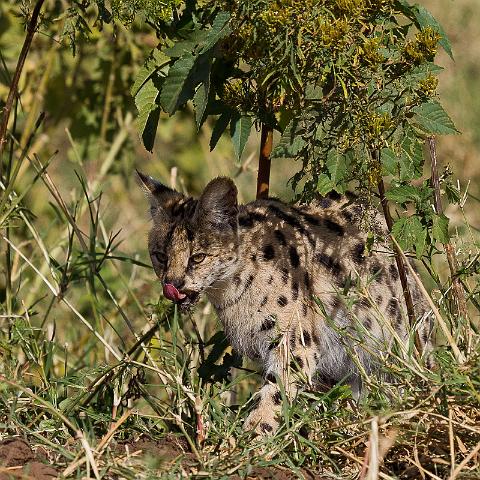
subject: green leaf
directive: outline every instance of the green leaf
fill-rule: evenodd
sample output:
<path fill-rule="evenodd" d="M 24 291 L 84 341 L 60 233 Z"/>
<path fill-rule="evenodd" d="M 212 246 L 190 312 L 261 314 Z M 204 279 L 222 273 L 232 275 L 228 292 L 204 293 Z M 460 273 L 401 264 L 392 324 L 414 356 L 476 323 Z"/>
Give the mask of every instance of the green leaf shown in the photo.
<path fill-rule="evenodd" d="M 457 186 L 456 186 L 449 180 L 447 180 L 444 184 L 444 189 L 449 203 L 453 203 L 454 204 L 459 203 L 461 196 L 460 191 Z"/>
<path fill-rule="evenodd" d="M 218 141 L 228 126 L 232 117 L 232 111 L 228 110 L 221 114 L 216 122 L 212 132 L 212 135 L 210 141 L 210 150 L 212 151 L 215 147 Z"/>
<path fill-rule="evenodd" d="M 195 109 L 195 118 L 198 131 L 199 130 L 203 122 L 204 117 L 206 109 L 208 103 L 210 87 L 210 75 L 208 75 L 205 81 L 200 84 L 195 93 L 193 101 Z"/>
<path fill-rule="evenodd" d="M 425 248 L 427 233 L 426 228 L 425 230 L 419 218 L 415 216 L 410 217 L 402 217 L 396 221 L 392 228 L 392 234 L 395 238 L 403 250 L 415 250 L 418 259 L 421 257 Z"/>
<path fill-rule="evenodd" d="M 434 64 L 435 63 L 427 62 L 417 66 L 408 72 L 405 73 L 404 77 L 406 85 L 407 85 L 413 88 L 418 88 L 418 83 L 425 79 L 430 75 L 438 76 L 438 74 L 442 72 L 444 68 Z"/>
<path fill-rule="evenodd" d="M 154 50 L 150 57 L 140 69 L 137 74 L 133 85 L 131 88 L 131 95 L 135 97 L 144 84 L 158 72 L 161 76 L 165 76 L 168 70 L 168 66 L 169 60 L 163 53 L 158 50 Z"/>
<path fill-rule="evenodd" d="M 195 63 L 196 58 L 192 55 L 188 54 L 187 55 L 177 60 L 170 68 L 162 89 L 160 96 L 160 103 L 162 107 L 167 113 L 172 114 L 191 97 L 192 99 L 194 87 L 191 82 L 190 75 Z"/>
<path fill-rule="evenodd" d="M 325 195 L 334 189 L 334 185 L 332 183 L 331 179 L 325 174 L 320 174 L 318 178 L 317 185 L 317 190 L 319 194 L 323 196 Z"/>
<path fill-rule="evenodd" d="M 150 78 L 142 86 L 135 97 L 135 103 L 139 113 L 135 123 L 142 137 L 143 142 L 146 149 L 151 152 L 153 149 L 156 132 L 160 113 L 160 108 L 156 102 L 159 94 L 159 88 L 161 85 L 161 81 L 154 82 L 152 78 Z"/>
<path fill-rule="evenodd" d="M 230 132 L 235 153 L 237 161 L 239 162 L 244 149 L 249 136 L 252 125 L 252 117 L 242 115 L 232 118 L 230 125 Z"/>
<path fill-rule="evenodd" d="M 440 135 L 455 134 L 459 133 L 453 122 L 440 104 L 436 101 L 429 101 L 413 109 L 414 115 L 410 122 L 428 135 Z"/>
<path fill-rule="evenodd" d="M 205 36 L 205 31 L 203 30 L 197 29 L 190 32 L 185 39 L 179 41 L 170 47 L 164 50 L 165 54 L 173 58 L 179 58 L 187 54 L 192 54 L 198 44 L 201 43 Z"/>
<path fill-rule="evenodd" d="M 328 153 L 326 162 L 326 166 L 330 175 L 331 180 L 332 184 L 336 186 L 341 183 L 344 179 L 347 173 L 348 164 L 349 164 L 347 157 L 345 155 L 333 150 Z"/>
<path fill-rule="evenodd" d="M 212 28 L 208 30 L 204 42 L 202 42 L 202 49 L 199 54 L 205 53 L 212 48 L 217 44 L 219 40 L 223 39 L 231 33 L 231 29 L 229 25 L 230 15 L 228 12 L 224 12 L 220 11 L 217 15 L 213 21 Z"/>
<path fill-rule="evenodd" d="M 407 202 L 418 201 L 419 199 L 417 188 L 411 185 L 400 185 L 402 186 L 393 187 L 388 191 L 387 191 L 385 195 L 387 199 L 398 203 L 403 204 Z"/>
<path fill-rule="evenodd" d="M 448 227 L 449 223 L 449 219 L 443 214 L 441 215 L 434 215 L 433 218 L 432 235 L 435 240 L 440 242 L 444 244 L 448 243 L 449 239 Z"/>
<path fill-rule="evenodd" d="M 298 120 L 294 117 L 288 124 L 281 137 L 279 142 L 273 150 L 270 158 L 290 158 L 294 157 L 303 149 L 307 142 L 298 133 Z"/>
<path fill-rule="evenodd" d="M 408 181 L 421 177 L 423 173 L 423 165 L 424 161 L 423 154 L 423 141 L 416 137 L 413 128 L 407 126 L 403 131 L 401 143 L 395 145 L 395 153 L 391 148 L 382 149 L 380 158 L 383 168 L 383 175 L 392 175 L 397 177 L 402 182 Z"/>

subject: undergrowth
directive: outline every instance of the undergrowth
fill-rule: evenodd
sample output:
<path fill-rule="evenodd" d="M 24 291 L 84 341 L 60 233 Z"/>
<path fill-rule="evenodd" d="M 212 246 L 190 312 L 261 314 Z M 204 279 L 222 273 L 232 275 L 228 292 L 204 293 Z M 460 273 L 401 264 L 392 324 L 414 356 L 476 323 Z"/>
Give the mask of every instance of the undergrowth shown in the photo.
<path fill-rule="evenodd" d="M 478 247 L 474 231 L 468 228 L 457 245 L 472 321 L 461 324 L 452 313 L 447 286 L 436 277 L 429 279 L 440 319 L 448 325 L 454 349 L 438 327 L 439 344 L 434 353 L 436 368 L 428 369 L 412 355 L 382 360 L 397 380 L 387 384 L 373 378 L 364 378 L 368 393 L 357 405 L 351 398 L 348 387 L 337 386 L 330 390 L 305 388 L 293 404 L 284 408 L 285 423 L 273 437 L 255 438 L 241 426 L 252 400 L 249 393 L 261 379 L 253 364 L 244 364 L 226 343 L 209 305 L 201 303 L 193 314 L 182 316 L 161 298 L 152 270 L 136 252 L 122 251 L 122 232 L 109 232 L 104 222 L 105 210 L 95 177 L 87 182 L 79 166 L 75 187 L 63 194 L 38 158 L 27 157 L 36 175 L 16 186 L 14 173 L 4 189 L 2 236 L 9 273 L 2 310 L 0 418 L 1 438 L 22 437 L 36 450 L 42 448 L 58 473 L 66 477 L 127 478 L 211 478 L 252 477 L 350 478 L 477 478 L 480 474 L 480 371 L 477 296 Z M 41 210 L 43 219 L 36 218 L 34 198 L 49 199 Z M 427 270 L 440 273 L 445 260 L 437 256 Z M 22 162 L 22 152 L 12 143 L 12 162 Z"/>

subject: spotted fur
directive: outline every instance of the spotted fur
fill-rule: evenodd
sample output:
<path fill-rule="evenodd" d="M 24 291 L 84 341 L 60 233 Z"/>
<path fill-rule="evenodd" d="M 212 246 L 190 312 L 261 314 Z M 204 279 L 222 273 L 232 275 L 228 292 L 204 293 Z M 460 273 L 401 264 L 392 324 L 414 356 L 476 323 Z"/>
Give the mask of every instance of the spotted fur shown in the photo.
<path fill-rule="evenodd" d="M 361 370 L 368 375 L 378 371 L 382 356 L 390 351 L 394 342 L 400 350 L 408 344 L 408 330 L 401 286 L 396 265 L 387 244 L 379 242 L 371 255 L 366 252 L 366 235 L 359 224 L 365 207 L 352 195 L 343 196 L 333 193 L 306 206 L 293 206 L 274 199 L 261 200 L 238 206 L 236 186 L 229 178 L 218 178 L 211 181 L 198 199 L 186 197 L 145 175 L 139 174 L 145 190 L 150 198 L 153 224 L 149 237 L 149 249 L 156 275 L 165 283 L 170 283 L 187 296 L 179 306 L 186 309 L 193 305 L 201 293 L 205 293 L 214 306 L 232 346 L 244 356 L 260 360 L 264 368 L 265 382 L 258 395 L 259 401 L 246 420 L 246 426 L 263 434 L 273 432 L 278 426 L 282 397 L 276 379 L 281 380 L 289 397 L 294 399 L 301 379 L 313 384 L 316 377 L 322 383 L 348 382 L 357 397 L 362 389 Z M 431 332 L 429 314 L 419 295 L 414 291 L 416 315 L 424 320 L 418 326 L 425 353 L 430 350 Z M 384 233 L 382 220 L 376 217 L 376 232 Z M 203 258 L 197 264 L 194 258 Z"/>

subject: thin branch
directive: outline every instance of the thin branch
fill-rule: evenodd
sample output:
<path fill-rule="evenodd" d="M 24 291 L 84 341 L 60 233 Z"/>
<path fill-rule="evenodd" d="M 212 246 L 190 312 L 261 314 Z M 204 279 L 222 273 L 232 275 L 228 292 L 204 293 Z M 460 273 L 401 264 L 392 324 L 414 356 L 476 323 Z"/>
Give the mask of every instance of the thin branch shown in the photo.
<path fill-rule="evenodd" d="M 415 321 L 415 315 L 411 293 L 408 284 L 407 273 L 406 266 L 402 257 L 402 253 L 403 253 L 395 242 L 393 245 L 394 248 L 395 258 L 404 296 L 410 327 L 413 328 Z M 393 225 L 393 221 L 385 194 L 385 187 L 382 177 L 378 183 L 378 187 L 380 199 L 384 215 L 389 233 L 391 234 Z M 420 354 L 422 353 L 421 343 L 417 331 L 415 334 L 415 344 L 417 349 Z M 375 157 L 378 157 L 378 152 L 374 152 Z"/>
<path fill-rule="evenodd" d="M 34 35 L 36 31 L 41 8 L 45 0 L 37 0 L 27 27 L 27 32 L 17 64 L 3 112 L 2 119 L 0 125 L 0 178 L 3 170 L 2 154 L 7 140 L 6 135 L 8 123 L 14 100 L 18 91 L 18 86 L 20 78 L 28 52 L 30 48 Z"/>
<path fill-rule="evenodd" d="M 258 199 L 267 198 L 269 194 L 270 172 L 271 166 L 271 160 L 270 156 L 272 151 L 273 141 L 273 129 L 262 123 L 261 135 L 261 139 L 259 159 L 259 164 L 257 180 L 257 189 L 256 198 Z"/>
<path fill-rule="evenodd" d="M 465 319 L 467 319 L 467 307 L 465 298 L 465 294 L 457 274 L 458 270 L 458 264 L 452 243 L 447 241 L 444 246 L 450 271 L 452 286 L 452 295 L 457 309 L 457 313 Z M 435 137 L 429 137 L 428 142 L 431 160 L 431 179 L 434 192 L 434 205 L 437 215 L 442 215 L 443 211 L 438 170 L 438 164 L 436 152 Z"/>

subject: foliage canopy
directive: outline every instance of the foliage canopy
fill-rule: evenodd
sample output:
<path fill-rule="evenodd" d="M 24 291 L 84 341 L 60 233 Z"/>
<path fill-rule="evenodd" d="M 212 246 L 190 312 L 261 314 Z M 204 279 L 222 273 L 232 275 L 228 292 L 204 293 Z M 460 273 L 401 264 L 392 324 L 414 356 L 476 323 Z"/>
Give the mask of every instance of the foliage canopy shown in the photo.
<path fill-rule="evenodd" d="M 117 21 L 130 25 L 139 14 L 155 31 L 159 41 L 136 76 L 131 92 L 138 110 L 137 124 L 146 149 L 152 151 L 161 111 L 173 115 L 191 101 L 199 130 L 210 116 L 214 122 L 209 148 L 214 149 L 223 133 L 229 130 L 238 162 L 253 127 L 263 125 L 282 133 L 272 156 L 298 159 L 299 169 L 290 179 L 298 197 L 308 201 L 317 192 L 324 194 L 333 189 L 341 193 L 354 182 L 355 188 L 371 196 L 381 179 L 388 178 L 387 198 L 402 206 L 412 205 L 420 218 L 401 217 L 394 229 L 402 246 L 421 256 L 426 248 L 448 237 L 448 221 L 435 214 L 430 202 L 432 190 L 427 182 L 419 186 L 424 164 L 423 143 L 428 136 L 457 133 L 455 126 L 438 101 L 436 91 L 440 69 L 434 62 L 439 45 L 452 57 L 451 45 L 442 27 L 425 8 L 405 0 L 241 0 L 227 1 L 217 0 L 191 1 L 115 0 L 108 4 L 101 0 L 72 5 L 69 26 L 71 32 L 86 30 L 83 12 L 94 4 L 98 23 Z M 412 196 L 412 181 L 417 192 Z"/>

